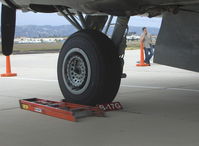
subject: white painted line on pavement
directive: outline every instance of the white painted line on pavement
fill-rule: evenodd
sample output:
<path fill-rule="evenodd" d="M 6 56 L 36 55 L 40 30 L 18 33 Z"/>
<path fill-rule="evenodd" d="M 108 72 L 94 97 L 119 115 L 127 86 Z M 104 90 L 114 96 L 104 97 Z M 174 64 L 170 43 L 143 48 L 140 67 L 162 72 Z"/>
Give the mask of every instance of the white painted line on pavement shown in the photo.
<path fill-rule="evenodd" d="M 199 92 L 199 90 L 195 89 L 190 89 L 178 88 L 167 88 L 168 90 L 172 90 L 185 91 L 198 92 Z"/>
<path fill-rule="evenodd" d="M 195 89 L 191 89 L 179 88 L 173 88 L 161 87 L 147 86 L 142 86 L 128 85 L 120 85 L 123 87 L 133 88 L 137 88 L 152 89 L 156 89 L 169 90 L 184 91 L 195 92 L 199 92 L 199 90 Z"/>
<path fill-rule="evenodd" d="M 152 89 L 164 89 L 164 87 L 158 87 L 148 86 L 144 86 L 130 85 L 121 85 L 122 87 L 135 88 L 139 88 Z"/>
<path fill-rule="evenodd" d="M 32 78 L 24 78 L 18 77 L 14 77 L 12 78 L 8 77 L 5 79 L 10 79 L 19 80 L 23 80 L 34 81 L 38 81 L 51 82 L 59 82 L 56 80 L 42 79 Z"/>
<path fill-rule="evenodd" d="M 163 87 L 149 86 L 145 86 L 129 85 L 123 85 L 125 84 L 121 85 L 121 87 L 136 88 L 151 89 L 156 89 L 167 90 L 182 91 L 197 92 L 199 92 L 199 90 L 195 89 L 191 89 L 179 88 L 173 88 Z M 3 78 L 6 79 L 10 79 L 21 80 L 36 81 L 52 82 L 59 82 L 56 80 L 45 79 L 29 78 L 13 77 L 14 78 L 7 77 L 9 78 Z"/>

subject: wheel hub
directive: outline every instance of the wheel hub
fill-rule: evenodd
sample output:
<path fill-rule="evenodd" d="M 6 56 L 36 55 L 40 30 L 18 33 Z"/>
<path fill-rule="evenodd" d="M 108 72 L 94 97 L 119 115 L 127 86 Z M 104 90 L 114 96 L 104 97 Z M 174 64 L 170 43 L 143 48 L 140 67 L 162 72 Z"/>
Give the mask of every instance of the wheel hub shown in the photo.
<path fill-rule="evenodd" d="M 71 57 L 69 61 L 68 60 L 67 71 L 67 76 L 68 80 L 71 84 L 72 86 L 76 87 L 80 87 L 83 83 L 86 77 L 86 71 L 87 73 L 85 64 L 84 60 L 79 56 L 77 55 L 72 57 Z"/>
<path fill-rule="evenodd" d="M 84 92 L 87 88 L 89 84 L 91 75 L 90 63 L 88 58 L 84 51 L 78 48 L 73 48 L 66 54 L 63 65 L 62 73 L 64 80 L 64 82 L 67 88 L 71 93 L 76 94 L 80 94 Z"/>

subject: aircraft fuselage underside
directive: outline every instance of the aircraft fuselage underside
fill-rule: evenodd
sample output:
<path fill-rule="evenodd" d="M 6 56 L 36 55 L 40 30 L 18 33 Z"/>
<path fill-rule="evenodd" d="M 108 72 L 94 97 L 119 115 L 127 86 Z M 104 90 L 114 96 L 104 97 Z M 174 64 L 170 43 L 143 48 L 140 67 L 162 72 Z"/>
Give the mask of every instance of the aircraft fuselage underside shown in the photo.
<path fill-rule="evenodd" d="M 63 6 L 78 10 L 79 11 L 89 14 L 102 14 L 104 13 L 117 16 L 129 16 L 146 13 L 147 12 L 156 13 L 161 14 L 159 13 L 166 10 L 170 11 L 174 11 L 180 6 L 195 4 L 199 4 L 199 0 L 0 0 L 2 2 L 11 6 L 14 6 L 25 11 L 31 10 L 41 12 L 54 12 L 57 10 L 52 6 Z"/>

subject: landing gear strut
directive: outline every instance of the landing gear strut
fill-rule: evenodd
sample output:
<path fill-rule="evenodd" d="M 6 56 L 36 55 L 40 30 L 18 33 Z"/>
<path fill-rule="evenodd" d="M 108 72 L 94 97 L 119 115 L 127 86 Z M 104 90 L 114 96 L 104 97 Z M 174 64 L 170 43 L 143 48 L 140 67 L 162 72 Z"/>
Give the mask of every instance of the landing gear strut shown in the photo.
<path fill-rule="evenodd" d="M 107 16 L 99 18 L 101 22 L 100 25 L 95 23 L 91 24 L 92 21 L 98 21 L 98 19 L 91 19 L 85 20 L 82 14 L 79 11 L 78 14 L 82 25 L 76 23 L 78 21 L 74 21 L 75 17 L 70 19 L 75 26 L 79 31 L 70 36 L 66 41 L 63 46 L 60 53 L 58 61 L 58 69 L 57 71 L 59 84 L 66 101 L 81 104 L 90 105 L 94 105 L 99 104 L 108 103 L 112 102 L 116 95 L 118 91 L 120 84 L 122 72 L 122 67 L 121 59 L 119 53 L 119 46 L 116 46 L 113 40 L 107 37 L 104 33 L 100 32 L 103 28 L 107 20 Z M 68 16 L 73 17 L 72 13 L 64 16 L 69 20 Z M 64 10 L 57 7 L 58 10 L 64 13 Z M 93 27 L 98 28 L 95 31 Z M 70 13 L 70 11 L 66 11 L 66 12 Z"/>

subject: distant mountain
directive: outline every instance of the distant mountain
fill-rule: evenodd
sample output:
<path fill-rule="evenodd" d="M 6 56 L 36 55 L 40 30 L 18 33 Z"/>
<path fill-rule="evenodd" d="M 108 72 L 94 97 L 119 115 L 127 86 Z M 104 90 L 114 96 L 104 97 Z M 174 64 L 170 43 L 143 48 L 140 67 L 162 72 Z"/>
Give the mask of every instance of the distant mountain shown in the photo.
<path fill-rule="evenodd" d="M 76 30 L 72 25 L 50 26 L 50 25 L 39 26 L 35 25 L 28 25 L 26 26 L 17 26 L 16 29 L 15 37 L 32 37 L 63 37 L 68 36 L 77 31 Z M 142 27 L 139 27 L 129 26 L 129 32 L 133 32 L 139 35 L 140 35 L 142 31 Z M 159 28 L 149 27 L 148 28 L 149 32 L 154 35 L 157 35 L 159 31 Z M 110 35 L 112 33 L 113 29 L 113 27 L 110 27 L 110 29 L 108 33 Z"/>
<path fill-rule="evenodd" d="M 130 26 L 129 28 L 129 32 L 134 32 L 139 35 L 141 35 L 142 31 L 142 27 L 136 27 Z M 147 27 L 148 31 L 149 33 L 150 31 L 150 34 L 154 35 L 158 35 L 159 31 L 160 28 L 154 27 Z"/>
<path fill-rule="evenodd" d="M 59 37 L 68 36 L 76 31 L 74 27 L 71 25 L 52 26 L 48 25 L 41 26 L 33 25 L 29 25 L 25 26 L 17 26 L 16 28 L 16 32 L 15 37 Z"/>
<path fill-rule="evenodd" d="M 141 35 L 142 31 L 142 27 L 136 26 L 129 26 L 129 34 L 135 33 L 133 34 Z M 159 31 L 160 28 L 154 27 L 147 27 L 148 30 L 150 34 L 154 35 L 158 35 Z M 113 27 L 111 27 L 108 33 L 109 34 L 111 34 L 113 30 Z"/>

